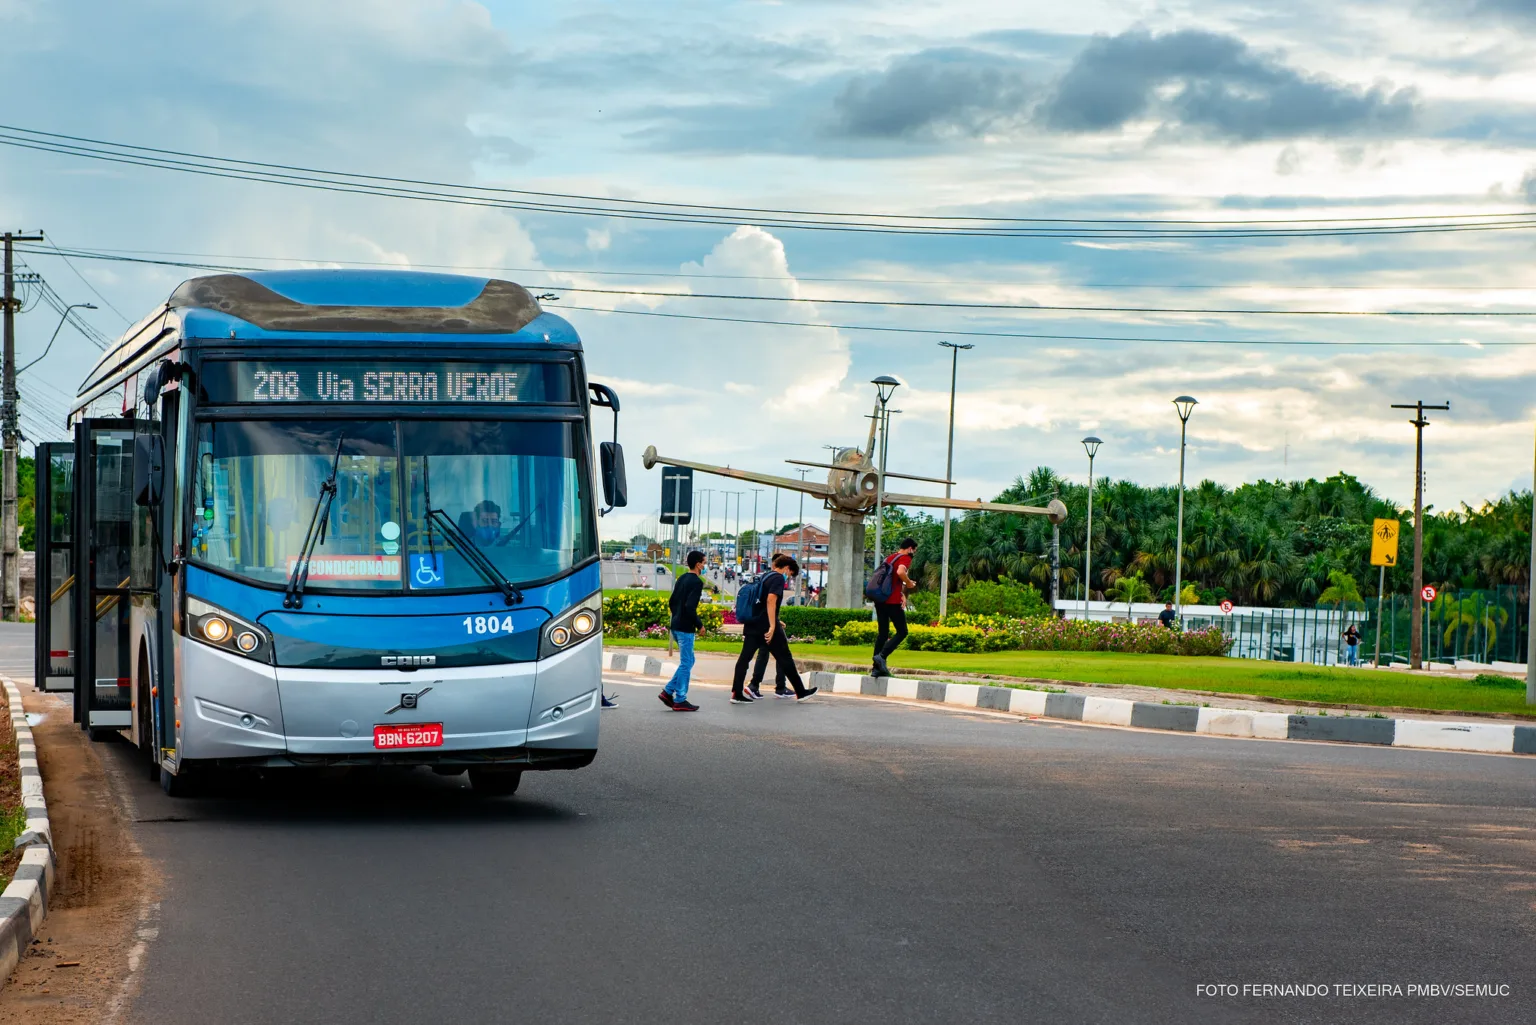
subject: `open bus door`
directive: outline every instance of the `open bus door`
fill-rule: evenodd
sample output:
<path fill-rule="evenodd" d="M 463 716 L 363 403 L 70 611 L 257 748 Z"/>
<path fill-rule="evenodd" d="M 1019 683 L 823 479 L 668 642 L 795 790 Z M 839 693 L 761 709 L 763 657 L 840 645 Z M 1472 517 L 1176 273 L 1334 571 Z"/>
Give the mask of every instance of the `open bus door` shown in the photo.
<path fill-rule="evenodd" d="M 74 538 L 76 653 L 75 719 L 95 737 L 132 726 L 130 578 L 133 512 L 132 491 L 133 479 L 134 427 L 132 419 L 84 419 L 76 426 L 74 492 Z"/>
<path fill-rule="evenodd" d="M 37 444 L 35 459 L 35 533 L 36 561 L 34 681 L 44 691 L 68 691 L 74 686 L 75 624 L 73 521 L 74 511 L 74 444 L 68 441 Z"/>

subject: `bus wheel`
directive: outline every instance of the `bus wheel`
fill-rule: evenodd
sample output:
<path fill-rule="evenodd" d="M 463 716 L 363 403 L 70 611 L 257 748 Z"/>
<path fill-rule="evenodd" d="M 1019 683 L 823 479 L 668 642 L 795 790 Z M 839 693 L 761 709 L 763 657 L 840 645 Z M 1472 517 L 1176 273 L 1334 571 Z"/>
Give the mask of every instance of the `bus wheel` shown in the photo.
<path fill-rule="evenodd" d="M 492 768 L 469 768 L 468 775 L 473 792 L 479 796 L 491 797 L 512 795 L 518 790 L 523 771 Z"/>
<path fill-rule="evenodd" d="M 159 780 L 163 791 L 169 796 L 176 798 L 194 796 L 199 782 L 198 773 L 189 765 L 179 765 L 179 771 L 174 774 L 163 769 L 159 773 Z"/>

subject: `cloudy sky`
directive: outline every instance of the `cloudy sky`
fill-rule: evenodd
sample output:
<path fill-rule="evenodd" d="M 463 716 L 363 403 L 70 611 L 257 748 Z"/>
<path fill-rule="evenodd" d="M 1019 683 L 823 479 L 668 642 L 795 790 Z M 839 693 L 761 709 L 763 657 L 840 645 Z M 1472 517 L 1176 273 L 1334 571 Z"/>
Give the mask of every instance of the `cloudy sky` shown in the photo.
<path fill-rule="evenodd" d="M 13 126 L 224 156 L 466 184 L 752 207 L 938 215 L 1205 220 L 1536 213 L 1536 0 L 1298 1 L 1283 5 L 1085 0 L 1076 4 L 806 0 L 634 4 L 495 0 L 0 0 L 0 25 L 10 45 L 0 78 Z M 1442 508 L 1530 485 L 1536 353 L 1532 319 L 1470 315 L 1536 309 L 1531 230 L 1252 239 L 1102 240 L 908 236 L 530 214 L 233 183 L 0 147 L 0 223 L 44 231 L 62 248 L 219 255 L 218 262 L 270 266 L 372 263 L 494 272 L 555 293 L 587 342 L 593 376 L 621 390 L 634 507 L 604 529 L 616 536 L 654 513 L 660 483 L 637 462 L 641 448 L 770 471 L 862 439 L 876 374 L 899 377 L 890 466 L 919 475 L 942 473 L 949 364 L 943 338 L 975 343 L 960 359 L 956 471 L 961 496 L 989 496 L 1038 464 L 1083 476 L 1082 435 L 1104 437 L 1097 472 L 1155 484 L 1176 478 L 1178 423 L 1169 399 L 1186 391 L 1201 400 L 1190 426 L 1190 476 L 1228 483 L 1354 472 L 1400 503 L 1412 500 L 1412 431 L 1390 402 L 1451 400 L 1427 436 L 1427 498 Z M 194 271 L 30 254 L 25 260 L 71 302 L 97 302 L 89 323 L 114 336 Z M 97 349 L 67 328 L 52 353 L 22 379 L 30 437 L 54 424 Z M 1030 310 L 1042 306 L 1226 310 L 1459 310 L 1452 318 Z M 19 318 L 20 360 L 40 353 L 58 318 L 41 306 Z M 1009 304 L 1012 310 L 829 304 L 828 299 Z M 766 300 L 607 295 L 578 288 L 762 297 Z M 794 321 L 780 326 L 692 318 Z"/>

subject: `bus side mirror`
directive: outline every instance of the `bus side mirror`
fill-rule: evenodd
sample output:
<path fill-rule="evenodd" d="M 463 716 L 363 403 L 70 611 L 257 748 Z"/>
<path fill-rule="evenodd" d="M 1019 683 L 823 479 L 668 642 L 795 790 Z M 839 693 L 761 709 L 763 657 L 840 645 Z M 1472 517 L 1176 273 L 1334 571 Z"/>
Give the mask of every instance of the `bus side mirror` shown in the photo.
<path fill-rule="evenodd" d="M 605 507 L 603 515 L 615 508 L 627 506 L 627 489 L 623 451 L 619 442 L 600 442 L 600 458 Z"/>
<path fill-rule="evenodd" d="M 164 476 L 164 450 L 162 437 L 157 434 L 135 435 L 133 464 L 134 484 L 134 501 L 139 506 L 157 507 L 161 504 Z"/>

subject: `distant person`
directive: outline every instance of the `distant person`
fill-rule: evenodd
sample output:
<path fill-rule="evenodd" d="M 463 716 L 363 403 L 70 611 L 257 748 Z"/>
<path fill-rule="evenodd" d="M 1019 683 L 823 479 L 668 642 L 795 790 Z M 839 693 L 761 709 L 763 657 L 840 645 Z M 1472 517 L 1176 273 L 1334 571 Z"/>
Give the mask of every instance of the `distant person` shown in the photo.
<path fill-rule="evenodd" d="M 1173 629 L 1175 625 L 1176 615 L 1172 601 L 1165 604 L 1165 609 L 1160 612 L 1157 617 L 1160 624 L 1166 628 Z"/>
<path fill-rule="evenodd" d="M 758 586 L 759 591 L 752 615 L 743 624 L 744 643 L 736 665 L 733 679 L 731 703 L 752 703 L 756 696 L 745 686 L 748 669 L 758 651 L 766 648 L 773 657 L 778 671 L 789 681 L 796 700 L 804 700 L 815 694 L 819 688 L 806 688 L 795 666 L 783 625 L 779 615 L 783 602 L 786 583 L 799 575 L 799 565 L 792 557 L 781 554 L 773 559 L 773 571 L 767 574 Z"/>
<path fill-rule="evenodd" d="M 915 538 L 906 537 L 897 549 L 883 563 L 891 568 L 892 584 L 889 597 L 875 604 L 877 623 L 877 633 L 872 661 L 872 676 L 880 677 L 891 676 L 886 661 L 908 635 L 905 607 L 906 594 L 916 586 L 910 578 L 909 571 L 918 543 Z"/>
<path fill-rule="evenodd" d="M 704 554 L 699 551 L 690 551 L 686 558 L 687 571 L 678 577 L 669 597 L 671 616 L 669 627 L 678 645 L 679 657 L 678 668 L 660 693 L 660 700 L 674 711 L 685 712 L 698 710 L 698 706 L 687 701 L 687 693 L 695 661 L 694 643 L 702 622 L 697 608 L 703 591 L 703 582 L 698 571 L 704 561 Z"/>
<path fill-rule="evenodd" d="M 1344 632 L 1343 637 L 1347 649 L 1348 665 L 1353 666 L 1358 666 L 1358 648 L 1360 641 L 1360 633 L 1355 623 L 1350 623 Z"/>

